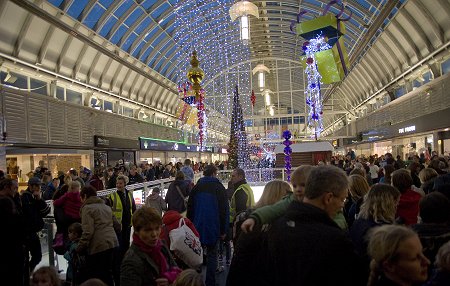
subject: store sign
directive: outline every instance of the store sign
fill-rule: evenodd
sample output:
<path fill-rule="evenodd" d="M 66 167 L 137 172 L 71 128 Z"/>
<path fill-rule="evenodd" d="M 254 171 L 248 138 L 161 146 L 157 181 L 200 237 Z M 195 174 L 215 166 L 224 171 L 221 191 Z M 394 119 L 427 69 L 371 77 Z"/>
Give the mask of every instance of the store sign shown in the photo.
<path fill-rule="evenodd" d="M 94 138 L 94 145 L 97 147 L 107 147 L 111 148 L 130 149 L 137 149 L 139 148 L 138 141 L 136 140 L 129 139 L 125 139 L 113 137 L 109 137 L 97 135 L 95 135 Z"/>
<path fill-rule="evenodd" d="M 213 148 L 209 146 L 207 147 L 203 147 L 203 151 L 199 149 L 201 148 L 197 145 L 187 145 L 181 142 L 165 141 L 149 138 L 140 137 L 139 140 L 141 150 L 169 151 L 190 152 L 213 152 Z"/>
<path fill-rule="evenodd" d="M 407 133 L 412 132 L 414 132 L 416 130 L 416 126 L 414 125 L 410 126 L 402 128 L 401 128 L 398 130 L 399 134 Z"/>

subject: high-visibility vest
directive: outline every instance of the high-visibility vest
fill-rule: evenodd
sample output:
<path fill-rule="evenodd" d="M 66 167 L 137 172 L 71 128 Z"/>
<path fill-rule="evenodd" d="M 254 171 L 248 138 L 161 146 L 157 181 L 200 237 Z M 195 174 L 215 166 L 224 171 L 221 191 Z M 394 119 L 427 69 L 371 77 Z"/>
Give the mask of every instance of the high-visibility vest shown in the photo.
<path fill-rule="evenodd" d="M 109 198 L 111 199 L 112 203 L 112 210 L 113 214 L 121 225 L 122 223 L 123 207 L 119 194 L 116 192 L 109 194 Z M 128 196 L 130 203 L 130 210 L 129 208 L 130 214 L 130 218 L 132 214 L 132 196 L 131 192 L 128 192 Z"/>
<path fill-rule="evenodd" d="M 231 199 L 230 210 L 230 221 L 231 223 L 234 219 L 236 215 L 236 209 L 235 194 L 240 190 L 244 190 L 247 196 L 246 208 L 249 209 L 249 208 L 253 208 L 255 205 L 254 199 L 253 192 L 250 186 L 246 183 L 241 185 L 235 190 Z"/>

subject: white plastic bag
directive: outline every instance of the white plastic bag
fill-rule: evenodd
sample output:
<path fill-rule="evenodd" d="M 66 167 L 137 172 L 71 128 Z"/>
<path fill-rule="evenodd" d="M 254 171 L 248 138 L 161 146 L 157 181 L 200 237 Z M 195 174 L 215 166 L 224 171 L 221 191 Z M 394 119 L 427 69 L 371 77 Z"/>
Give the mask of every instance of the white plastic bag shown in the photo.
<path fill-rule="evenodd" d="M 181 218 L 179 222 L 179 227 L 170 231 L 169 233 L 170 241 L 170 250 L 174 252 L 178 258 L 179 258 L 191 268 L 195 268 L 203 263 L 203 251 L 200 240 L 193 232 L 185 223 L 184 218 Z"/>

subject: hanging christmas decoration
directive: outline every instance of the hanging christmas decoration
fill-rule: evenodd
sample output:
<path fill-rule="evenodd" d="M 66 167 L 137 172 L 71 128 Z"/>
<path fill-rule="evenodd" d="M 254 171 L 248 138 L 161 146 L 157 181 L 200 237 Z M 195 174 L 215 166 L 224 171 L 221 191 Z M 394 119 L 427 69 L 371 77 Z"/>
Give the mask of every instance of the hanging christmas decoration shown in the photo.
<path fill-rule="evenodd" d="M 291 164 L 291 158 L 292 150 L 290 146 L 292 143 L 293 142 L 288 139 L 290 139 L 292 135 L 290 131 L 289 130 L 285 130 L 284 132 L 283 130 L 283 138 L 286 139 L 282 142 L 285 146 L 284 150 L 285 158 L 285 169 L 288 183 L 289 181 L 290 183 L 290 177 L 292 165 Z"/>
<path fill-rule="evenodd" d="M 253 108 L 254 106 L 256 101 L 256 97 L 254 91 L 255 90 L 252 90 L 251 97 L 250 97 L 252 105 Z"/>
<path fill-rule="evenodd" d="M 206 118 L 204 105 L 204 101 L 205 93 L 204 89 L 200 89 L 200 95 L 197 101 L 197 116 L 199 132 L 198 137 L 198 143 L 200 147 L 201 151 L 203 147 L 204 140 L 206 137 Z"/>
<path fill-rule="evenodd" d="M 305 42 L 302 47 L 305 53 L 306 63 L 305 72 L 307 80 L 305 90 L 305 96 L 308 114 L 307 121 L 307 127 L 314 129 L 314 133 L 316 141 L 323 128 L 322 121 L 323 108 L 321 90 L 320 88 L 321 84 L 321 75 L 318 70 L 317 63 L 315 57 L 316 52 L 329 49 L 330 46 L 322 35 L 316 38 Z"/>

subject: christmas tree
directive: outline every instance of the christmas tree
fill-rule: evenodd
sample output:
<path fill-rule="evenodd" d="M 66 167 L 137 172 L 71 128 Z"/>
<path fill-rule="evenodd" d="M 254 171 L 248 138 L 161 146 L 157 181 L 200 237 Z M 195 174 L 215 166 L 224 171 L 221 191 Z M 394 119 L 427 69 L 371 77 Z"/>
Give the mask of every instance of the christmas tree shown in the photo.
<path fill-rule="evenodd" d="M 229 166 L 233 169 L 238 167 L 244 169 L 248 168 L 250 164 L 250 156 L 249 152 L 248 147 L 247 135 L 245 131 L 245 126 L 243 118 L 243 114 L 242 109 L 239 98 L 238 86 L 236 84 L 233 100 L 233 106 L 231 123 L 230 140 L 228 144 L 228 154 Z"/>

